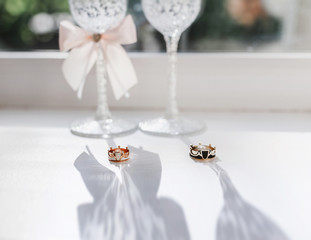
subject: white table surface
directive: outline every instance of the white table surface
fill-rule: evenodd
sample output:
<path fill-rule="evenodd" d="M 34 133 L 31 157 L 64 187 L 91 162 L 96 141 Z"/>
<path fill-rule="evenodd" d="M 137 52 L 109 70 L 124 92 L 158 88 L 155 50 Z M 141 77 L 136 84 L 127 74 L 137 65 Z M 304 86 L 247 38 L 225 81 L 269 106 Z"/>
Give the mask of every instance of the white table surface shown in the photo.
<path fill-rule="evenodd" d="M 0 115 L 0 239 L 20 240 L 53 239 L 182 239 L 251 240 L 286 239 L 311 240 L 311 230 L 309 226 L 311 211 L 311 114 L 295 113 L 208 113 L 187 114 L 197 118 L 205 119 L 209 129 L 201 135 L 181 138 L 165 138 L 146 135 L 138 131 L 131 135 L 109 140 L 81 138 L 71 135 L 67 127 L 71 121 L 87 115 L 87 112 L 70 111 L 8 110 L 2 109 Z M 216 144 L 219 161 L 213 165 L 193 162 L 188 156 L 189 144 L 198 142 Z M 133 160 L 127 165 L 123 165 L 121 170 L 107 161 L 107 150 L 109 145 L 131 146 Z M 120 112 L 116 114 L 132 120 L 138 120 L 155 116 L 159 113 L 135 112 Z"/>

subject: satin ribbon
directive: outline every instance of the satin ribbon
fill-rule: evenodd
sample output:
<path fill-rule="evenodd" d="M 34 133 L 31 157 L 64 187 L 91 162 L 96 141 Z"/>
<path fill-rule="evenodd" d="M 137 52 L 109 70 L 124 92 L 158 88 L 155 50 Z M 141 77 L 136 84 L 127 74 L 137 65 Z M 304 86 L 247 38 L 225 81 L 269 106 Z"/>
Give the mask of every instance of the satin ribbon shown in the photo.
<path fill-rule="evenodd" d="M 78 98 L 81 98 L 86 78 L 89 73 L 96 62 L 99 49 L 102 49 L 105 61 L 107 73 L 114 93 L 114 95 L 117 100 L 127 93 L 130 88 L 137 84 L 137 77 L 133 66 L 126 52 L 120 44 L 131 44 L 137 41 L 135 25 L 131 16 L 126 16 L 119 26 L 102 34 L 93 35 L 81 28 L 74 25 L 68 21 L 63 21 L 60 23 L 59 38 L 60 51 L 70 51 L 66 60 L 64 61 L 62 69 L 65 78 L 74 91 L 76 91 Z"/>

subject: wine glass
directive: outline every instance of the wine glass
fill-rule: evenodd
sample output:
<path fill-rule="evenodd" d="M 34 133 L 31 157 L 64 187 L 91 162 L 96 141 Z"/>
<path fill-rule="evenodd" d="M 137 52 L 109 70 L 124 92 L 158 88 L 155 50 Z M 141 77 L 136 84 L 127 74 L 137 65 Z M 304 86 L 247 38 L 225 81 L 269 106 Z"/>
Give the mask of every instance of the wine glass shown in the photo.
<path fill-rule="evenodd" d="M 204 129 L 205 125 L 203 122 L 191 120 L 186 118 L 180 117 L 177 105 L 176 92 L 177 77 L 176 72 L 177 52 L 179 40 L 181 35 L 194 21 L 200 12 L 201 4 L 201 0 L 142 0 L 143 10 L 148 20 L 157 30 L 163 34 L 166 42 L 169 64 L 169 100 L 165 116 L 156 119 L 144 121 L 139 124 L 140 129 L 144 132 L 159 135 L 183 135 L 198 132 Z"/>
<path fill-rule="evenodd" d="M 108 138 L 124 134 L 132 131 L 136 129 L 138 125 L 121 119 L 112 118 L 109 110 L 107 98 L 107 85 L 105 60 L 102 48 L 100 42 L 98 42 L 98 57 L 96 65 L 98 97 L 97 111 L 95 118 L 90 118 L 74 122 L 71 126 L 71 132 L 76 135 L 85 137 L 104 138 Z M 125 17 L 127 9 L 127 0 L 69 0 L 70 9 L 74 19 L 81 27 L 94 34 L 101 34 L 118 25 Z"/>

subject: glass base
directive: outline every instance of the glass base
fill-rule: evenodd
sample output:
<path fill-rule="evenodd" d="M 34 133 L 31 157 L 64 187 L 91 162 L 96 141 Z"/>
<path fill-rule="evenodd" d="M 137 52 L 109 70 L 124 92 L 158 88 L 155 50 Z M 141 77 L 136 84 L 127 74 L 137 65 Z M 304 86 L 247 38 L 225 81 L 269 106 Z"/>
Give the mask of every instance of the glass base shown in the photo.
<path fill-rule="evenodd" d="M 146 133 L 154 135 L 165 136 L 172 136 L 187 135 L 197 133 L 204 130 L 205 128 L 205 123 L 200 121 L 197 121 L 179 117 L 174 119 L 160 118 L 145 121 L 140 123 L 139 126 L 140 130 Z"/>
<path fill-rule="evenodd" d="M 124 135 L 129 134 L 133 132 L 137 129 L 137 125 L 128 121 L 120 119 L 115 119 L 97 120 L 93 118 L 83 120 L 74 122 L 71 126 L 71 132 L 75 135 L 83 137 L 94 138 L 110 138 Z"/>

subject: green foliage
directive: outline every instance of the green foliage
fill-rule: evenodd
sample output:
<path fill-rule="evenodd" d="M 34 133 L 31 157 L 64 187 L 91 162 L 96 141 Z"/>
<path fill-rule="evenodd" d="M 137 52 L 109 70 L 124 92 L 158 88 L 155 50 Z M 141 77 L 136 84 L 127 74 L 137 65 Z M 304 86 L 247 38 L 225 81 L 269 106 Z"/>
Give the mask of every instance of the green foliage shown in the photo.
<path fill-rule="evenodd" d="M 44 12 L 48 13 L 63 12 L 68 12 L 68 2 L 65 0 L 1 0 L 0 5 L 0 41 L 6 48 L 19 49 L 29 49 L 41 47 L 44 48 L 53 48 L 57 47 L 56 42 L 45 43 L 44 39 L 48 38 L 49 40 L 53 39 L 57 39 L 57 35 L 56 37 L 55 34 L 48 34 L 45 36 L 38 36 L 30 31 L 28 24 L 31 17 L 38 13 Z"/>
<path fill-rule="evenodd" d="M 35 35 L 29 28 L 29 21 L 34 14 L 43 13 L 48 13 L 69 12 L 68 0 L 0 0 L 0 48 L 13 49 L 36 49 L 40 48 L 47 49 L 53 49 L 58 48 L 58 33 L 56 32 L 43 35 Z M 256 23 L 251 26 L 246 27 L 239 24 L 232 19 L 227 13 L 224 5 L 226 0 L 202 0 L 204 3 L 201 14 L 198 19 L 193 25 L 188 32 L 187 37 L 190 43 L 206 39 L 224 40 L 229 39 L 235 39 L 239 41 L 248 41 L 259 40 L 264 41 L 278 37 L 280 32 L 281 26 L 280 21 L 270 16 L 264 19 L 259 19 Z M 134 14 L 133 8 L 142 1 L 140 0 L 129 0 L 129 13 Z"/>

